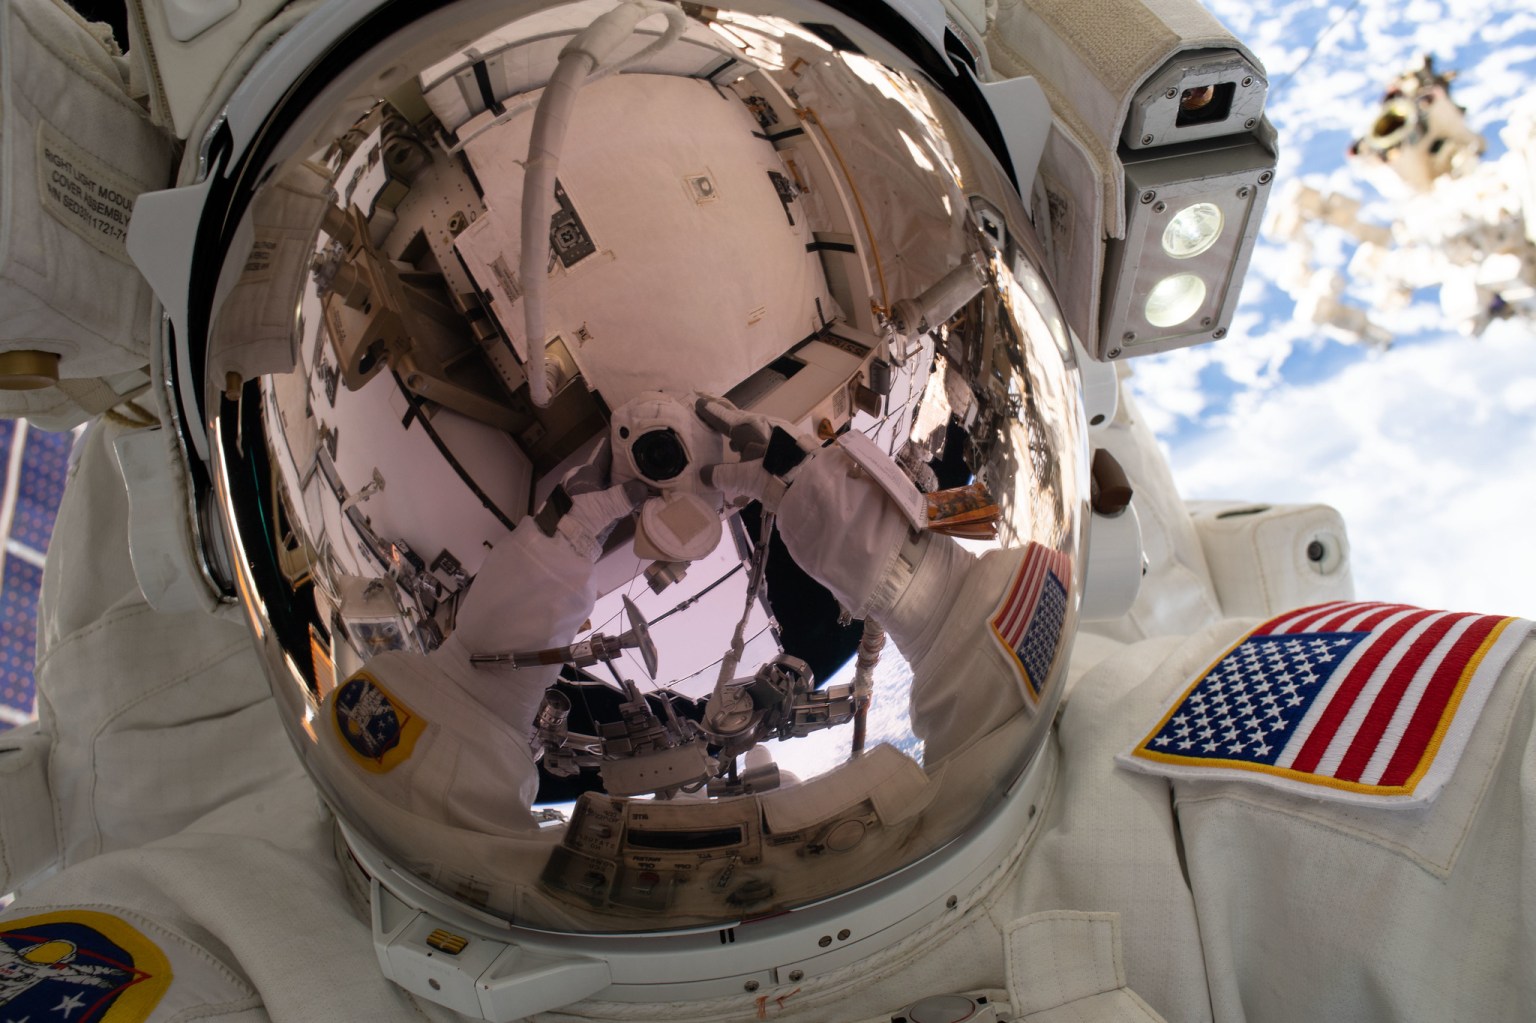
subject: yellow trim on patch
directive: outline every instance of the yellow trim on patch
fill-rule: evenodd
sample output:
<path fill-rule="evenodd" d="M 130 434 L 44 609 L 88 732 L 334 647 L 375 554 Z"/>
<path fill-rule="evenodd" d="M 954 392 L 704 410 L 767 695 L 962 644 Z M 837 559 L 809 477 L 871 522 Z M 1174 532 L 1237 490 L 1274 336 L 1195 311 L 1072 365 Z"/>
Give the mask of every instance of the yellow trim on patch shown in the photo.
<path fill-rule="evenodd" d="M 1132 755 L 1140 755 L 1143 747 L 1159 734 L 1171 719 L 1174 713 L 1183 705 L 1195 688 L 1199 686 L 1218 665 L 1240 646 L 1255 635 L 1265 625 L 1260 625 L 1246 633 L 1233 643 L 1212 661 L 1186 688 L 1171 704 L 1156 726 L 1137 743 Z M 1147 759 L 1158 759 L 1149 752 Z"/>
<path fill-rule="evenodd" d="M 1409 795 L 1414 790 L 1411 785 L 1395 786 L 1369 785 L 1277 766 L 1243 761 L 1212 758 L 1193 758 L 1142 749 L 1147 740 L 1143 740 L 1131 755 L 1158 762 L 1202 768 L 1226 768 L 1244 770 L 1297 780 L 1308 784 L 1373 795 Z"/>
<path fill-rule="evenodd" d="M 1469 685 L 1489 651 L 1511 623 L 1518 619 L 1511 617 L 1506 618 L 1494 627 L 1475 653 L 1471 656 L 1448 701 L 1445 709 L 1419 763 L 1406 780 L 1410 790 L 1418 784 L 1433 762 Z"/>
<path fill-rule="evenodd" d="M 398 766 L 409 758 L 417 741 L 424 732 L 427 722 L 381 685 L 373 675 L 360 669 L 334 690 L 327 700 L 328 714 L 335 735 L 350 758 L 360 766 L 374 773 L 386 773 Z M 394 712 L 399 725 L 399 733 L 393 745 L 377 757 L 368 757 L 357 749 L 342 728 L 337 700 L 355 682 L 361 682 L 377 691 Z"/>
<path fill-rule="evenodd" d="M 988 626 L 998 645 L 1013 664 L 1027 694 L 1037 703 L 1040 698 L 1040 694 L 1031 681 L 1027 670 L 1015 651 L 1010 647 L 1001 635 L 996 626 L 989 618 Z"/>
<path fill-rule="evenodd" d="M 1283 767 L 1244 761 L 1213 758 L 1189 757 L 1150 750 L 1145 748 L 1164 728 L 1190 695 L 1223 660 L 1265 626 L 1255 628 L 1226 649 L 1172 703 L 1157 725 L 1140 740 L 1131 752 L 1132 756 L 1160 763 L 1201 768 L 1219 767 L 1273 775 L 1315 785 L 1370 795 L 1411 795 L 1433 762 L 1468 686 L 1491 647 L 1515 618 L 1506 618 L 1493 629 L 1470 659 L 1442 713 L 1440 720 L 1420 762 L 1403 785 L 1390 786 L 1365 784 Z"/>
<path fill-rule="evenodd" d="M 61 911 L 0 921 L 0 931 L 13 934 L 35 927 L 57 924 L 73 924 L 90 929 L 127 952 L 132 959 L 131 968 L 145 975 L 143 979 L 133 981 L 121 989 L 106 1012 L 98 1017 L 99 1023 L 140 1023 L 148 1019 L 168 989 L 173 979 L 173 973 L 168 959 L 157 945 L 121 918 L 102 912 L 81 909 Z"/>

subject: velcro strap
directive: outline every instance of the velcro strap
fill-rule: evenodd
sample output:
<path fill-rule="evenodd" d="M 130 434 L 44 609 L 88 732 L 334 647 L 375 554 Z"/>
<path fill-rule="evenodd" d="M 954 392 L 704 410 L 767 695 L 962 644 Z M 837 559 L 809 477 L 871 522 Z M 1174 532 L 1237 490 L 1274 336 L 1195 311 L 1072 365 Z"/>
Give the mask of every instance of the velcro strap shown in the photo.
<path fill-rule="evenodd" d="M 573 507 L 572 498 L 562 485 L 557 485 L 538 512 L 534 516 L 535 523 L 546 536 L 553 537 L 560 521 Z"/>
<path fill-rule="evenodd" d="M 800 464 L 805 459 L 806 454 L 794 437 L 782 428 L 775 425 L 772 431 L 763 460 L 763 468 L 772 475 L 781 477 Z"/>

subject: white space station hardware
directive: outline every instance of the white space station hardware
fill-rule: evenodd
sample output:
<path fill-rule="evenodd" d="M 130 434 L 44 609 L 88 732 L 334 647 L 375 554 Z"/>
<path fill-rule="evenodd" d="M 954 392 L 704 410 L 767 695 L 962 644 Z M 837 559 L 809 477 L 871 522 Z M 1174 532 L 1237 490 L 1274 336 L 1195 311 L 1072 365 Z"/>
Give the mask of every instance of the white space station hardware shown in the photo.
<path fill-rule="evenodd" d="M 1450 94 L 1456 72 L 1438 70 L 1427 54 L 1388 83 L 1365 128 L 1350 148 L 1350 166 L 1385 199 L 1386 217 L 1369 215 L 1360 196 L 1325 192 L 1299 181 L 1288 185 L 1277 198 L 1269 230 L 1286 241 L 1290 265 L 1281 282 L 1297 302 L 1298 312 L 1340 339 L 1386 349 L 1393 342 L 1387 315 L 1406 306 L 1417 289 L 1438 288 L 1440 309 L 1447 323 L 1467 336 L 1479 335 L 1493 320 L 1536 318 L 1536 137 L 1536 103 L 1517 103 L 1501 133 L 1507 151 L 1496 159 L 1485 159 L 1486 140 L 1467 123 L 1467 112 Z M 1329 233 L 1345 236 L 1352 250 L 1346 265 L 1326 267 L 1317 256 L 1318 241 Z"/>
<path fill-rule="evenodd" d="M 147 146 L 122 252 L 62 229 L 56 241 L 142 273 L 163 315 L 150 339 L 99 316 L 61 340 L 56 319 L 22 319 L 0 338 L 0 370 L 66 423 L 150 386 L 167 424 L 121 442 L 125 463 L 158 470 L 132 482 L 134 564 L 159 610 L 239 605 L 248 619 L 288 734 L 335 820 L 344 866 L 369 894 L 380 968 L 414 994 L 476 1017 L 510 1020 L 579 1001 L 660 1002 L 740 995 L 830 974 L 910 938 L 970 897 L 1028 844 L 1057 764 L 1050 734 L 1078 621 L 1129 606 L 1143 571 L 1141 535 L 1128 490 L 1089 460 L 1115 413 L 1113 370 L 1080 365 L 1216 338 L 1226 331 L 1275 161 L 1259 64 L 1198 7 L 1118 0 L 1102 16 L 1147 28 L 1106 47 L 1069 30 L 1070 6 L 783 1 L 730 8 L 643 0 L 391 3 L 330 0 L 309 6 L 144 4 L 131 63 L 147 87 L 144 118 L 186 142 L 180 169 Z M 964 624 L 943 580 L 974 569 L 1003 593 Z M 997 1017 L 984 995 L 914 1003 L 911 1019 Z M 89 170 L 109 157 L 29 123 L 24 138 Z M 925 655 L 990 622 L 965 671 L 935 671 Z M 78 351 L 103 340 L 139 359 L 80 360 Z M 4 264 L 6 288 L 44 286 Z"/>

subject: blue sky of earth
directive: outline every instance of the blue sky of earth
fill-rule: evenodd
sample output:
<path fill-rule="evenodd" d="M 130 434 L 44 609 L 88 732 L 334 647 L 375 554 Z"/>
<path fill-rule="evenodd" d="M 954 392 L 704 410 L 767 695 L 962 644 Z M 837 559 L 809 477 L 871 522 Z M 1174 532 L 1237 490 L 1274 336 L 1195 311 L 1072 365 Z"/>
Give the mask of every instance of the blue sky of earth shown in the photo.
<path fill-rule="evenodd" d="M 1261 237 L 1230 338 L 1221 343 L 1135 360 L 1132 387 L 1144 415 L 1163 443 L 1184 496 L 1294 503 L 1321 501 L 1342 510 L 1350 530 L 1357 595 L 1439 607 L 1536 616 L 1536 533 L 1530 504 L 1536 496 L 1536 326 L 1529 321 L 1497 321 L 1479 338 L 1464 338 L 1442 317 L 1435 289 L 1422 289 L 1405 309 L 1375 314 L 1397 337 L 1383 354 L 1342 342 L 1295 316 L 1294 303 L 1278 283 L 1288 266 L 1281 244 Z M 1271 81 L 1268 112 L 1280 135 L 1279 183 L 1293 178 L 1365 201 L 1362 218 L 1389 224 L 1395 207 L 1345 163 L 1344 148 L 1369 125 L 1383 86 L 1422 53 L 1434 54 L 1437 68 L 1459 71 L 1451 93 L 1489 143 L 1485 161 L 1506 157 L 1499 131 L 1517 104 L 1536 102 L 1536 11 L 1524 0 L 1455 3 L 1383 0 L 1273 7 L 1219 0 L 1210 7 L 1264 61 Z M 1340 236 L 1318 246 L 1319 261 L 1342 270 L 1353 247 Z"/>

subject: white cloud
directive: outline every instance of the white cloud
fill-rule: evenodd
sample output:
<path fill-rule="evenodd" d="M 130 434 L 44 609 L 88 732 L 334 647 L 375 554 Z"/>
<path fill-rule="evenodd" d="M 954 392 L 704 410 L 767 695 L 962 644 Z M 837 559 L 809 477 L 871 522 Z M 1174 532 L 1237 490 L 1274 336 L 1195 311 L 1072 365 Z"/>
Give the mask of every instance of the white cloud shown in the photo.
<path fill-rule="evenodd" d="M 1132 385 L 1147 422 L 1170 446 L 1175 475 L 1186 497 L 1330 503 L 1344 512 L 1353 543 L 1357 593 L 1432 606 L 1536 616 L 1536 475 L 1528 464 L 1536 443 L 1536 338 L 1529 324 L 1496 323 L 1478 340 L 1456 337 L 1431 293 L 1418 293 L 1407 307 L 1371 311 L 1402 342 L 1384 355 L 1340 351 L 1321 328 L 1297 320 L 1280 284 L 1288 272 L 1287 255 L 1280 244 L 1261 239 L 1229 338 L 1215 345 L 1136 361 Z M 1278 129 L 1281 149 L 1277 182 L 1300 178 L 1323 192 L 1338 192 L 1364 200 L 1363 219 L 1388 224 L 1400 211 L 1396 202 L 1376 194 L 1346 162 L 1341 148 L 1368 125 L 1384 85 L 1422 53 L 1433 53 L 1439 68 L 1460 71 L 1452 92 L 1475 128 L 1492 139 L 1514 105 L 1524 101 L 1536 72 L 1536 17 L 1526 0 L 1372 0 L 1260 9 L 1245 0 L 1206 0 L 1267 65 L 1271 84 L 1269 115 Z M 1314 236 L 1314 265 L 1344 272 L 1354 245 L 1324 232 Z M 1332 372 L 1322 381 L 1299 386 L 1292 379 Z M 1348 300 L 1363 301 L 1354 285 Z"/>
<path fill-rule="evenodd" d="M 1536 615 L 1536 528 L 1530 454 L 1536 447 L 1536 338 L 1527 326 L 1501 322 L 1476 341 L 1454 337 L 1395 351 L 1388 357 L 1356 363 L 1322 384 L 1239 394 L 1231 413 L 1202 437 L 1171 452 L 1175 475 L 1186 497 L 1251 499 L 1280 503 L 1323 501 L 1341 510 L 1350 529 L 1357 594 L 1445 608 Z"/>

